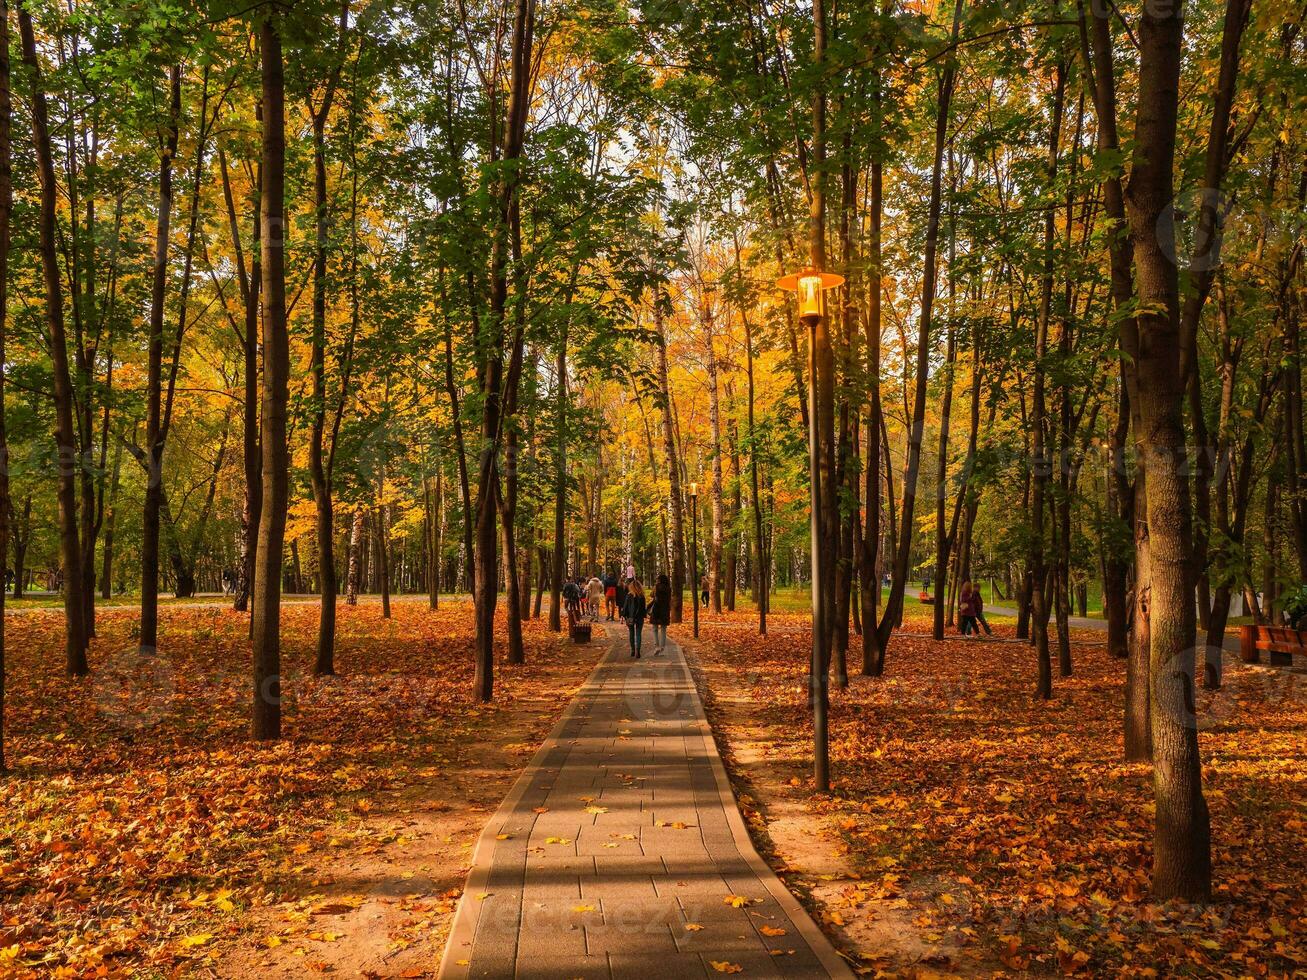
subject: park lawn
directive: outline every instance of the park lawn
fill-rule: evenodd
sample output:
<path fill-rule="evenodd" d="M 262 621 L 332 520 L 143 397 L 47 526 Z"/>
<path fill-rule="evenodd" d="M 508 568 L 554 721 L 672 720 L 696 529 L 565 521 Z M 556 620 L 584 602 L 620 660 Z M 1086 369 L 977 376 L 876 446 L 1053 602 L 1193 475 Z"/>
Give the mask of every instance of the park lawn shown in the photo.
<path fill-rule="evenodd" d="M 105 610 L 90 655 L 92 676 L 69 680 L 62 671 L 62 627 L 57 612 L 8 618 L 8 758 L 12 772 L 0 782 L 0 976 L 166 975 L 216 971 L 230 976 L 303 975 L 308 968 L 358 975 L 386 963 L 405 969 L 438 963 L 476 835 L 592 666 L 598 650 L 566 644 L 536 621 L 527 623 L 528 665 L 500 668 L 495 704 L 479 707 L 470 700 L 474 627 L 469 603 L 448 601 L 434 614 L 417 602 L 395 604 L 393 620 L 384 621 L 376 604 L 340 607 L 336 678 L 310 677 L 318 611 L 309 604 L 284 608 L 285 739 L 258 746 L 248 741 L 247 618 L 220 607 L 163 610 L 159 658 L 141 662 L 134 653 L 132 610 Z"/>
<path fill-rule="evenodd" d="M 1099 635 L 1076 631 L 1075 677 L 1055 679 L 1055 698 L 1045 704 L 1034 699 L 1035 662 L 1026 644 L 898 637 L 891 644 L 884 679 L 855 678 L 849 690 L 833 692 L 831 715 L 832 794 L 813 797 L 804 676 L 811 641 L 806 616 L 774 615 L 769 637 L 760 640 L 752 612 L 703 617 L 697 651 L 700 683 L 742 804 L 763 850 L 855 961 L 890 975 L 1030 973 L 1104 975 L 1285 976 L 1307 967 L 1307 914 L 1301 886 L 1307 878 L 1307 766 L 1303 755 L 1307 694 L 1301 675 L 1231 664 L 1223 691 L 1203 697 L 1199 717 L 1205 788 L 1212 818 L 1215 902 L 1210 908 L 1165 908 L 1148 902 L 1152 817 L 1150 768 L 1121 763 L 1123 664 L 1107 656 Z M 856 671 L 860 639 L 852 637 L 850 663 Z M 924 633 L 926 621 L 908 619 L 907 630 Z M 1011 636 L 1011 622 L 996 625 L 996 633 Z"/>
<path fill-rule="evenodd" d="M 811 609 L 810 589 L 806 586 L 787 586 L 774 590 L 771 599 L 771 609 L 777 613 L 804 613 Z M 920 582 L 911 583 L 904 596 L 905 615 L 924 614 L 933 607 L 919 601 Z M 979 583 L 987 607 L 994 606 L 1010 608 L 1015 607 L 1015 600 L 997 598 L 988 580 Z M 1102 618 L 1101 599 L 1097 584 L 1090 582 L 1087 613 L 1090 618 Z M 751 600 L 745 597 L 738 605 L 753 608 Z M 888 599 L 890 590 L 882 587 L 882 602 Z M 992 618 L 998 614 L 987 612 L 987 618 Z M 1078 610 L 1072 609 L 1072 615 L 1078 615 Z"/>

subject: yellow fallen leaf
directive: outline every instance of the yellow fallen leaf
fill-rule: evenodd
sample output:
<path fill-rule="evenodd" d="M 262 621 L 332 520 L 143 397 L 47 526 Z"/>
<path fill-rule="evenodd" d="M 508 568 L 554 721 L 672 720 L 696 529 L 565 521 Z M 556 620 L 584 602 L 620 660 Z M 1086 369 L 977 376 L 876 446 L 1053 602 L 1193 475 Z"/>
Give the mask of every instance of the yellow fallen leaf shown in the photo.
<path fill-rule="evenodd" d="M 755 904 L 755 900 L 742 896 L 732 894 L 724 897 L 723 903 L 736 908 L 744 908 L 752 904 Z"/>
<path fill-rule="evenodd" d="M 686 923 L 685 930 L 693 932 L 701 931 L 705 928 L 703 925 L 696 923 Z"/>
<path fill-rule="evenodd" d="M 780 927 L 774 927 L 762 925 L 759 930 L 764 936 L 773 937 L 783 936 L 787 934 L 787 930 Z"/>
<path fill-rule="evenodd" d="M 212 934 L 204 933 L 184 937 L 179 944 L 185 948 L 191 948 L 203 946 L 207 944 L 214 938 Z"/>
<path fill-rule="evenodd" d="M 505 833 L 496 835 L 496 840 L 503 841 L 511 839 L 512 835 Z"/>
<path fill-rule="evenodd" d="M 582 913 L 595 912 L 596 910 L 595 906 L 587 904 L 574 906 L 572 911 L 578 913 Z"/>
<path fill-rule="evenodd" d="M 738 964 L 731 963 L 727 961 L 710 961 L 710 964 L 714 970 L 720 973 L 733 974 L 743 972 L 743 967 Z"/>
<path fill-rule="evenodd" d="M 608 808 L 595 805 L 590 805 L 585 808 L 586 813 L 594 815 L 603 814 L 609 812 Z"/>
<path fill-rule="evenodd" d="M 548 837 L 546 840 L 546 844 L 550 844 L 567 845 L 572 843 L 571 839 L 563 837 Z"/>

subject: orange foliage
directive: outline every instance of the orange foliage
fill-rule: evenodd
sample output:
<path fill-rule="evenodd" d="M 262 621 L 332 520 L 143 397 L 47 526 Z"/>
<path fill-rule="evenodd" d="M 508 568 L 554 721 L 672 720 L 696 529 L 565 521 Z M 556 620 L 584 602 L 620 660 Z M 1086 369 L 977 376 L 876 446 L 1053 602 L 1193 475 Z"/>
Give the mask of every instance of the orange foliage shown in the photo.
<path fill-rule="evenodd" d="M 246 908 L 266 902 L 275 883 L 298 868 L 318 846 L 348 849 L 378 844 L 364 820 L 376 794 L 423 778 L 421 758 L 457 762 L 460 743 L 513 712 L 520 695 L 561 664 L 561 642 L 536 620 L 526 623 L 528 666 L 502 669 L 494 706 L 470 701 L 474 628 L 470 604 L 450 601 L 434 614 L 421 603 L 396 602 L 392 621 L 381 620 L 379 605 L 340 606 L 336 678 L 311 677 L 317 605 L 287 604 L 283 609 L 285 741 L 262 744 L 249 742 L 248 618 L 223 608 L 164 607 L 158 657 L 139 658 L 132 635 L 135 610 L 102 611 L 88 679 L 68 680 L 61 672 L 62 619 L 55 613 L 9 616 L 11 776 L 0 778 L 0 974 L 85 976 L 144 969 L 173 970 L 247 922 Z"/>
<path fill-rule="evenodd" d="M 834 921 L 872 914 L 878 902 L 901 902 L 929 942 L 954 941 L 978 962 L 952 965 L 968 973 L 984 964 L 1019 971 L 1144 975 L 1287 975 L 1307 964 L 1307 916 L 1301 884 L 1307 880 L 1304 823 L 1306 699 L 1300 675 L 1234 666 L 1221 693 L 1201 693 L 1198 715 L 1206 791 L 1212 813 L 1215 903 L 1207 908 L 1167 908 L 1148 903 L 1153 798 L 1149 766 L 1122 763 L 1123 663 L 1108 657 L 1099 633 L 1076 635 L 1074 677 L 1055 680 L 1055 700 L 1043 704 L 1033 696 L 1036 668 L 1033 650 L 1026 644 L 895 636 L 883 679 L 857 678 L 861 639 L 850 637 L 851 688 L 831 693 L 832 794 L 807 803 L 844 841 L 859 878 L 848 883 Z M 710 688 L 716 671 L 747 679 L 749 715 L 768 731 L 762 751 L 804 773 L 811 755 L 803 679 L 811 641 L 805 616 L 769 615 L 772 636 L 759 638 L 752 613 L 707 618 L 701 648 Z M 727 743 L 756 737 L 756 731 L 725 727 Z M 904 629 L 926 635 L 929 624 L 910 620 Z M 1012 627 L 995 624 L 998 635 L 1012 637 Z"/>

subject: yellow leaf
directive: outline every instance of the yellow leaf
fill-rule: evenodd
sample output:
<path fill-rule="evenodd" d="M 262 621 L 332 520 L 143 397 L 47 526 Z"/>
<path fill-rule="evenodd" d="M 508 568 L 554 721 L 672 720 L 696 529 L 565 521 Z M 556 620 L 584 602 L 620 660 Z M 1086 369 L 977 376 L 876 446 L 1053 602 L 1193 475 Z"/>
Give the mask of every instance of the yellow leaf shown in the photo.
<path fill-rule="evenodd" d="M 587 904 L 574 906 L 572 911 L 578 913 L 582 913 L 595 912 L 596 910 L 595 906 Z"/>
<path fill-rule="evenodd" d="M 720 973 L 733 974 L 743 972 L 743 967 L 737 964 L 734 964 L 727 961 L 710 961 L 710 964 L 714 970 Z"/>
<path fill-rule="evenodd" d="M 764 936 L 773 937 L 783 936 L 787 934 L 787 930 L 783 928 L 763 925 L 764 926 L 760 926 L 760 931 Z"/>
<path fill-rule="evenodd" d="M 504 833 L 496 835 L 496 840 L 503 841 L 511 839 L 512 835 Z"/>
<path fill-rule="evenodd" d="M 693 932 L 701 931 L 705 928 L 703 925 L 696 923 L 686 923 L 685 930 Z"/>
<path fill-rule="evenodd" d="M 214 938 L 212 934 L 204 933 L 189 936 L 182 939 L 180 945 L 185 948 L 191 948 L 203 946 L 207 944 Z"/>
<path fill-rule="evenodd" d="M 756 900 L 741 896 L 732 894 L 724 897 L 723 903 L 736 908 L 744 908 L 755 903 Z"/>
<path fill-rule="evenodd" d="M 563 837 L 548 837 L 546 840 L 546 844 L 568 845 L 572 843 L 571 839 Z"/>

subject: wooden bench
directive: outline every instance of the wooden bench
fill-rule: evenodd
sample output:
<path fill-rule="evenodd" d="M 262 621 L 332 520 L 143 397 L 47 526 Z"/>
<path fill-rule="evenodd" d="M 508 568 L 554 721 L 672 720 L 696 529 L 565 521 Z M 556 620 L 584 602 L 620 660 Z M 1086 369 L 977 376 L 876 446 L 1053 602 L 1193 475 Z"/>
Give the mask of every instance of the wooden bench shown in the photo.
<path fill-rule="evenodd" d="M 1269 661 L 1272 665 L 1285 666 L 1292 665 L 1294 655 L 1307 656 L 1307 633 L 1286 627 L 1258 625 L 1243 625 L 1240 632 L 1240 657 L 1244 663 L 1259 663 L 1264 650 L 1269 656 Z"/>
<path fill-rule="evenodd" d="M 592 638 L 592 627 L 590 623 L 581 621 L 576 615 L 573 610 L 569 609 L 568 613 L 569 635 L 573 643 L 589 643 Z"/>

